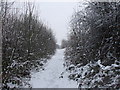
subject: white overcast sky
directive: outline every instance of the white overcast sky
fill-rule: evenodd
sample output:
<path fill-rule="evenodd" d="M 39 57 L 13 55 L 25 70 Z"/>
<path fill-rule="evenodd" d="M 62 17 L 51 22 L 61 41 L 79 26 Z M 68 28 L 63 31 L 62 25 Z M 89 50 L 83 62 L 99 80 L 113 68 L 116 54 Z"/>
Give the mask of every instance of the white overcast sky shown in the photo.
<path fill-rule="evenodd" d="M 66 39 L 67 35 L 67 34 L 69 31 L 69 22 L 71 17 L 73 13 L 75 8 L 76 8 L 77 4 L 76 2 L 40 2 L 36 4 L 38 12 L 39 15 L 43 22 L 49 26 L 47 27 L 49 27 L 53 30 L 53 34 L 54 33 L 57 40 L 58 44 L 60 44 L 62 39 Z"/>
<path fill-rule="evenodd" d="M 36 8 L 35 10 L 38 15 L 43 22 L 44 23 L 49 27 L 51 28 L 56 38 L 58 44 L 61 44 L 61 40 L 63 39 L 67 39 L 67 34 L 69 31 L 69 25 L 70 19 L 79 4 L 78 5 L 78 1 L 73 2 L 73 1 L 68 2 L 70 1 L 54 2 L 55 1 L 49 2 L 42 2 L 36 1 L 34 0 L 33 4 L 35 4 L 35 8 Z M 20 8 L 23 6 L 19 6 L 22 4 L 16 6 Z M 23 0 L 22 0 L 22 2 L 26 2 Z M 15 1 L 19 2 L 20 0 L 19 1 L 17 0 Z"/>
<path fill-rule="evenodd" d="M 68 38 L 67 37 L 67 33 L 69 32 L 69 25 L 70 19 L 74 12 L 75 11 L 80 3 L 84 2 L 85 1 L 89 1 L 91 0 L 9 0 L 7 1 L 23 2 L 33 2 L 34 5 L 35 3 L 36 11 L 36 12 L 39 16 L 42 21 L 52 29 L 53 33 L 54 33 L 57 40 L 58 44 L 61 44 L 61 40 L 64 39 Z M 108 1 L 106 0 L 98 0 L 101 1 Z M 21 7 L 19 4 L 17 7 Z M 93 0 L 91 1 L 96 1 L 97 0 Z M 78 4 L 78 2 L 80 2 L 79 4 Z"/>

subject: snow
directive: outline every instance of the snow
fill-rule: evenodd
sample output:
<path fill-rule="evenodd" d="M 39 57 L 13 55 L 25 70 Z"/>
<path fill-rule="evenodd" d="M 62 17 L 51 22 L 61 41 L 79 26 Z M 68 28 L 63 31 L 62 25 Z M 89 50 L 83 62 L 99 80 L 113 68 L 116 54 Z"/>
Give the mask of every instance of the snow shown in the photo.
<path fill-rule="evenodd" d="M 32 72 L 31 73 L 31 77 L 32 75 L 30 82 L 30 83 L 33 89 L 34 88 L 76 88 L 78 87 L 77 82 L 69 79 L 68 77 L 69 73 L 67 72 L 66 71 L 66 67 L 63 66 L 64 62 L 64 49 L 58 49 L 56 52 L 56 53 L 48 62 L 45 66 L 45 70 L 42 70 L 36 73 Z"/>
<path fill-rule="evenodd" d="M 98 59 L 97 64 L 103 69 L 106 67 L 102 65 L 100 60 L 99 61 Z"/>
<path fill-rule="evenodd" d="M 7 85 L 11 88 L 18 87 L 17 84 L 7 83 Z"/>

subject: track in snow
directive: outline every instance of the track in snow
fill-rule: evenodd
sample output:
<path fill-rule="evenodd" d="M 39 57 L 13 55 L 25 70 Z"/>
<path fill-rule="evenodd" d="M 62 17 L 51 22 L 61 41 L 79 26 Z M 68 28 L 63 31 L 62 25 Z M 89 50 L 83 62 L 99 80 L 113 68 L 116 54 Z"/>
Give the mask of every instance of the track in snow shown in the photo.
<path fill-rule="evenodd" d="M 73 81 L 74 80 L 69 80 L 68 78 L 68 74 L 69 73 L 65 72 L 65 67 L 63 66 L 64 60 L 64 49 L 59 49 L 55 52 L 57 53 L 50 59 L 52 60 L 49 60 L 45 67 L 45 70 L 35 73 L 33 73 L 31 79 L 30 83 L 33 89 L 34 88 L 77 88 L 77 82 Z M 62 72 L 64 72 L 63 77 L 64 78 L 60 78 Z"/>

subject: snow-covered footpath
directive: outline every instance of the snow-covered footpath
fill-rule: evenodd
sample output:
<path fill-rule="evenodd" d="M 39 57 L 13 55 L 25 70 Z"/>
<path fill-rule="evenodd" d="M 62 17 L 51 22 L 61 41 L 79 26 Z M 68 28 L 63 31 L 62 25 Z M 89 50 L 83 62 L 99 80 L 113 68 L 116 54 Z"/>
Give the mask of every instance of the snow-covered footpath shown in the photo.
<path fill-rule="evenodd" d="M 56 52 L 56 53 L 48 62 L 45 66 L 45 70 L 42 70 L 36 73 L 33 72 L 31 73 L 32 77 L 30 81 L 30 83 L 33 89 L 34 88 L 76 88 L 78 87 L 77 82 L 74 81 L 69 79 L 68 76 L 69 75 L 68 72 L 65 71 L 66 68 L 63 66 L 64 60 L 64 49 L 58 49 Z M 64 77 L 61 77 L 61 73 L 62 75 Z"/>

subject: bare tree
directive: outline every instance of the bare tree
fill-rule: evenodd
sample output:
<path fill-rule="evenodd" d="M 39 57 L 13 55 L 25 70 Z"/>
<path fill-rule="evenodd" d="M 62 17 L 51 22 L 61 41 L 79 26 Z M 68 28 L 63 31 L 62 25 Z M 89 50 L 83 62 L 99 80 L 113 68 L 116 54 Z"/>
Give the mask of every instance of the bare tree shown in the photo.
<path fill-rule="evenodd" d="M 27 5 L 28 5 L 28 8 L 25 9 L 25 12 L 17 14 L 18 10 L 12 8 L 12 5 L 9 11 L 9 5 L 6 1 L 5 3 L 5 6 L 4 11 L 2 23 L 2 37 L 3 35 L 2 42 L 2 56 L 3 54 L 2 60 L 3 58 L 2 65 L 3 65 L 2 68 L 3 74 L 2 72 L 3 78 L 2 82 L 3 84 L 3 88 L 6 89 L 10 88 L 11 87 L 7 84 L 10 83 L 18 85 L 18 87 L 22 87 L 23 83 L 22 78 L 30 78 L 30 70 L 36 68 L 40 66 L 38 65 L 42 65 L 41 62 L 42 60 L 50 58 L 55 52 L 56 46 L 56 41 L 54 36 L 50 28 L 49 28 L 45 25 L 44 25 L 42 21 L 39 21 L 39 20 L 35 14 L 33 14 L 34 10 L 34 6 L 31 6 L 29 2 Z M 17 78 L 19 79 L 14 79 Z M 25 81 L 24 83 L 26 83 Z"/>

